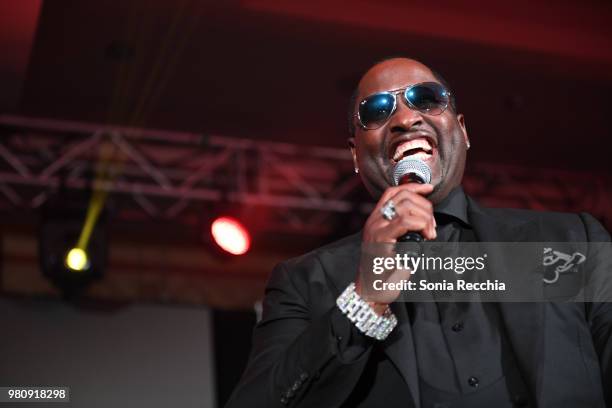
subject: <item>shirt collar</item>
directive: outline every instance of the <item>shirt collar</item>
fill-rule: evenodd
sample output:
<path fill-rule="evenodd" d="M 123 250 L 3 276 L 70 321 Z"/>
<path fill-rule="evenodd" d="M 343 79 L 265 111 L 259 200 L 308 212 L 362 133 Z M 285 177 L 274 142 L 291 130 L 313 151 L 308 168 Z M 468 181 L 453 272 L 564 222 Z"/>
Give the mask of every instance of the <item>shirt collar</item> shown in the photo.
<path fill-rule="evenodd" d="M 451 220 L 457 220 L 467 226 L 471 226 L 467 214 L 467 201 L 466 196 L 461 186 L 458 186 L 449 193 L 445 199 L 444 199 L 434 207 L 434 214 L 437 222 L 444 221 L 448 222 Z"/>

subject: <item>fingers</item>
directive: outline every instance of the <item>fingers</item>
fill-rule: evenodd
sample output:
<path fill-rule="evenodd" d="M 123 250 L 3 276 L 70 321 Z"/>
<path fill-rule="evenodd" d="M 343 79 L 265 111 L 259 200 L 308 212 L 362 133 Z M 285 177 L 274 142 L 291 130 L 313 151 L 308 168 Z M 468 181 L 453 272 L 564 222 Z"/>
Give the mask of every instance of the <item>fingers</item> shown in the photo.
<path fill-rule="evenodd" d="M 433 204 L 423 196 L 433 191 L 433 186 L 428 184 L 418 184 L 412 183 L 390 188 L 385 191 L 368 219 L 364 228 L 364 242 L 385 242 L 389 243 L 396 242 L 397 238 L 408 232 L 419 232 L 425 239 L 432 240 L 436 238 L 436 225 L 433 213 Z M 381 209 L 390 199 L 394 204 L 396 215 L 392 220 L 385 219 L 381 214 Z"/>
<path fill-rule="evenodd" d="M 421 196 L 412 195 L 406 198 L 402 197 L 398 194 L 400 200 L 395 206 L 397 215 L 390 223 L 393 227 L 395 223 L 400 226 L 397 228 L 408 228 L 409 231 L 413 231 L 409 228 L 421 228 L 414 231 L 420 231 L 425 238 L 431 240 L 436 239 L 436 222 L 433 213 L 433 207 L 432 203 Z M 419 226 L 414 226 L 415 221 L 419 222 Z"/>
<path fill-rule="evenodd" d="M 408 191 L 402 190 L 392 197 L 391 199 L 398 214 L 426 214 L 433 215 L 433 206 L 431 202 L 422 196 Z"/>
<path fill-rule="evenodd" d="M 408 232 L 419 232 L 426 240 L 432 240 L 436 238 L 436 230 L 435 219 L 432 212 L 428 212 L 418 207 L 405 204 L 408 201 L 403 201 L 404 205 L 396 208 L 398 215 L 392 220 L 388 224 L 385 228 L 388 233 L 397 237 L 401 236 Z"/>
<path fill-rule="evenodd" d="M 362 238 L 364 243 L 385 243 L 394 244 L 398 238 L 409 232 L 419 232 L 425 239 L 432 240 L 436 238 L 436 227 L 432 203 L 425 197 L 433 191 L 433 186 L 429 184 L 422 184 L 410 183 L 404 185 L 388 188 L 380 198 L 365 224 Z M 399 296 L 400 290 L 387 290 L 381 291 L 371 290 L 371 269 L 372 261 L 366 253 L 362 253 L 361 265 L 366 268 L 364 274 L 360 274 L 357 279 L 357 287 L 369 300 L 379 304 L 390 304 Z M 385 274 L 384 281 L 395 282 L 410 279 L 410 269 L 394 270 L 391 274 Z M 387 204 L 392 199 L 395 214 L 390 221 L 381 214 L 381 209 Z M 388 250 L 390 257 L 395 250 L 395 245 L 379 246 L 375 249 L 379 251 L 377 256 L 384 255 Z M 366 277 L 367 282 L 361 282 L 361 277 Z"/>
<path fill-rule="evenodd" d="M 419 195 L 424 196 L 431 193 L 434 189 L 433 185 L 429 184 L 408 183 L 398 186 L 391 187 L 386 190 L 385 191 L 379 200 L 375 208 L 375 211 L 380 211 L 380 208 L 385 204 L 392 198 L 396 202 L 395 197 L 398 193 L 403 192 L 408 192 L 415 193 Z M 426 200 L 424 197 L 421 198 Z"/>

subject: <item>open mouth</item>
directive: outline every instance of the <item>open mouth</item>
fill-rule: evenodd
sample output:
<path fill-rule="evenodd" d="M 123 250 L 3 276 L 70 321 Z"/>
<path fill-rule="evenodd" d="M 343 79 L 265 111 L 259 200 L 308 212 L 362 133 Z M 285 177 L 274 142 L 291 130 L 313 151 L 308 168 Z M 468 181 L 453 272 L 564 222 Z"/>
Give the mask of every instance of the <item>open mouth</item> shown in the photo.
<path fill-rule="evenodd" d="M 427 138 L 419 138 L 401 143 L 396 147 L 391 160 L 395 163 L 409 157 L 426 161 L 432 157 L 434 152 L 434 148 L 431 143 Z"/>

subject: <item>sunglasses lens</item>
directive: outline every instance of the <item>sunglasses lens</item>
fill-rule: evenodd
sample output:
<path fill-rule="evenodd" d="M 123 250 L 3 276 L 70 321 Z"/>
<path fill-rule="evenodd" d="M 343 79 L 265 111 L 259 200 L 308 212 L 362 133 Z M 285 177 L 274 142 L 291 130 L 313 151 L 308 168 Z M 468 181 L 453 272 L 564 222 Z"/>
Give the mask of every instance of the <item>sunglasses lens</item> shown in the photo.
<path fill-rule="evenodd" d="M 449 101 L 449 94 L 443 86 L 437 83 L 432 82 L 428 83 L 419 84 L 410 88 L 406 89 L 404 95 L 407 101 L 416 109 L 422 112 L 433 115 L 439 115 L 447 108 Z"/>
<path fill-rule="evenodd" d="M 383 125 L 392 113 L 394 105 L 394 95 L 386 93 L 381 93 L 379 94 L 371 95 L 362 101 L 359 106 L 359 118 L 363 126 L 367 129 L 375 129 Z"/>

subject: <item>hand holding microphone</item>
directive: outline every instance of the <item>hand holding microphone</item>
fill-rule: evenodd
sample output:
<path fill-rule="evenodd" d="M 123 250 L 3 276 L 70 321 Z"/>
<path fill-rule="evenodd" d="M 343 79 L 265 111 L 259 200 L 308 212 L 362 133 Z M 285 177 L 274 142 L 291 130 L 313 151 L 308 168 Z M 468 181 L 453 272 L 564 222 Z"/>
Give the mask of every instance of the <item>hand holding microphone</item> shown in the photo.
<path fill-rule="evenodd" d="M 433 204 L 425 197 L 433 191 L 433 186 L 428 184 L 431 180 L 431 171 L 425 162 L 417 159 L 409 158 L 396 163 L 393 174 L 394 187 L 389 187 L 383 194 L 365 223 L 363 241 L 365 243 L 393 243 L 410 238 L 421 241 L 425 239 L 432 240 L 436 238 L 435 221 L 433 213 Z"/>
<path fill-rule="evenodd" d="M 398 162 L 394 169 L 393 176 L 395 186 L 412 183 L 423 184 L 429 184 L 431 180 L 431 170 L 426 163 L 418 159 L 408 158 Z M 424 241 L 423 235 L 417 232 L 408 232 L 398 239 L 399 242 L 420 242 Z"/>
<path fill-rule="evenodd" d="M 407 239 L 419 242 L 425 239 L 432 240 L 436 238 L 436 224 L 433 212 L 433 204 L 425 197 L 433 191 L 433 186 L 429 183 L 431 179 L 431 170 L 422 160 L 408 158 L 399 162 L 395 167 L 393 177 L 396 185 L 388 188 L 382 195 L 366 222 L 364 227 L 362 240 L 363 244 L 393 244 Z M 392 303 L 399 295 L 399 291 L 392 293 L 386 291 L 372 294 L 376 298 L 371 300 L 377 304 L 381 304 L 379 310 L 384 310 L 386 304 Z M 390 276 L 392 281 L 410 278 L 410 271 L 404 270 L 399 270 Z M 359 278 L 357 285 L 360 294 Z"/>

